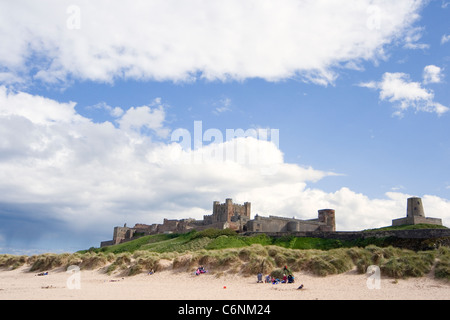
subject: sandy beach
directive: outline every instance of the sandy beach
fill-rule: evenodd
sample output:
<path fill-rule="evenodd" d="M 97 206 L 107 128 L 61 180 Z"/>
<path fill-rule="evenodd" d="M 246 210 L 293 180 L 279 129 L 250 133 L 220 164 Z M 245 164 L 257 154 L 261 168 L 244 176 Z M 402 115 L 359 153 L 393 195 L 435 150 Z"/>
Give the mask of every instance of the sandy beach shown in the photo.
<path fill-rule="evenodd" d="M 38 272 L 29 272 L 29 267 L 23 267 L 13 270 L 0 270 L 0 300 L 148 300 L 413 300 L 450 300 L 450 283 L 428 277 L 403 279 L 381 278 L 379 284 L 374 287 L 374 282 L 368 282 L 369 276 L 351 271 L 344 274 L 320 277 L 300 272 L 295 274 L 296 279 L 294 284 L 285 284 L 257 283 L 256 277 L 245 277 L 237 275 L 208 273 L 197 276 L 192 273 L 168 270 L 155 273 L 151 275 L 144 273 L 133 276 L 107 275 L 100 269 L 74 272 L 70 273 L 63 269 L 50 270 L 47 275 L 38 276 Z M 303 283 L 303 289 L 297 289 Z"/>

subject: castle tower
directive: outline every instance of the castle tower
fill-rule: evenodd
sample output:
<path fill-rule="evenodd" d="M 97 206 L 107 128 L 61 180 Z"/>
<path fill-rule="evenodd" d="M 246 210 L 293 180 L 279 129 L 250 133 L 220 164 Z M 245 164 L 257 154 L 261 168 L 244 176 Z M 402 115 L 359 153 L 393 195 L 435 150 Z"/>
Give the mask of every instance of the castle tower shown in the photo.
<path fill-rule="evenodd" d="M 250 219 L 251 211 L 251 202 L 245 202 L 244 205 L 238 204 L 234 204 L 232 198 L 227 198 L 223 204 L 218 201 L 213 201 L 213 214 L 210 216 L 204 216 L 204 220 L 208 222 L 207 224 L 215 223 L 220 222 L 234 222 L 240 219 Z"/>
<path fill-rule="evenodd" d="M 442 225 L 442 220 L 438 218 L 431 218 L 425 217 L 425 215 L 421 198 L 416 197 L 412 197 L 407 199 L 407 215 L 405 218 L 401 218 L 392 220 L 392 226 L 410 225 L 423 224 L 427 224 Z"/>
<path fill-rule="evenodd" d="M 333 209 L 320 209 L 322 210 L 318 210 L 318 220 L 322 225 L 319 227 L 321 231 L 336 231 L 335 220 L 335 210 Z"/>
<path fill-rule="evenodd" d="M 412 197 L 407 199 L 407 217 L 412 217 L 416 216 L 421 217 L 425 217 L 424 211 L 421 198 L 416 197 Z"/>
<path fill-rule="evenodd" d="M 229 222 L 230 220 L 231 222 L 231 218 L 234 214 L 234 209 L 233 202 L 231 198 L 227 198 L 225 202 L 225 206 L 226 216 L 224 216 L 225 221 Z"/>
<path fill-rule="evenodd" d="M 251 213 L 251 203 L 249 202 L 245 202 L 244 205 L 244 215 L 248 218 L 250 219 Z"/>

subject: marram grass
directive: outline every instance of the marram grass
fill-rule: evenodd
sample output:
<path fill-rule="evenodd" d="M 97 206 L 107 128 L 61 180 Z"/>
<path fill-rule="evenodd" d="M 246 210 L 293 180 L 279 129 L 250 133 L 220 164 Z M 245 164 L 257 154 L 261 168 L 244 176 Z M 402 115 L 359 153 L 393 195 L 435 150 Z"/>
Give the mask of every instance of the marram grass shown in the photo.
<path fill-rule="evenodd" d="M 78 265 L 82 271 L 102 268 L 107 273 L 121 272 L 122 274 L 131 276 L 152 270 L 156 272 L 166 269 L 183 272 L 193 272 L 199 265 L 203 265 L 210 272 L 219 274 L 228 273 L 236 273 L 246 276 L 252 276 L 259 273 L 280 275 L 283 268 L 287 266 L 292 273 L 301 272 L 308 272 L 318 276 L 325 276 L 343 273 L 355 269 L 360 273 L 365 273 L 369 265 L 376 265 L 380 267 L 382 276 L 396 278 L 421 277 L 428 274 L 433 270 L 436 278 L 450 280 L 450 248 L 444 247 L 430 251 L 422 251 L 416 252 L 409 250 L 390 247 L 382 248 L 371 245 L 365 248 L 343 248 L 327 250 L 310 249 L 306 250 L 284 248 L 271 245 L 265 246 L 256 244 L 241 248 L 231 248 L 212 250 L 203 249 L 178 253 L 161 253 L 142 250 L 131 253 L 127 252 L 117 253 L 90 252 L 67 254 L 44 254 L 27 257 L 27 256 L 0 255 L 0 267 L 4 269 L 13 269 L 22 266 L 29 266 L 29 272 L 37 272 L 46 271 L 58 268 L 66 268 L 71 265 Z"/>

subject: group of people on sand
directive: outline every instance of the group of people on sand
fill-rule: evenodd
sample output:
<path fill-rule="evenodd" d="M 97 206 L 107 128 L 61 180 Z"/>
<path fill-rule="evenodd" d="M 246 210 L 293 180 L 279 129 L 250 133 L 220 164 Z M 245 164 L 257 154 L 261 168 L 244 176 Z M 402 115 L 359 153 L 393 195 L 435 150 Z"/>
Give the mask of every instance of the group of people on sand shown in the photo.
<path fill-rule="evenodd" d="M 268 274 L 265 278 L 265 283 L 270 283 L 274 284 L 283 283 L 294 283 L 295 281 L 294 277 L 290 271 L 287 267 L 288 266 L 284 266 L 283 271 L 283 276 L 282 280 L 279 279 L 269 275 Z M 257 278 L 257 282 L 259 283 L 263 283 L 262 278 L 262 273 L 258 273 Z M 303 288 L 303 284 L 298 288 L 299 289 Z"/>
<path fill-rule="evenodd" d="M 205 270 L 203 266 L 199 266 L 195 272 L 195 275 L 199 276 L 197 275 L 199 275 L 207 272 L 206 268 Z"/>
<path fill-rule="evenodd" d="M 270 283 L 274 284 L 283 283 L 294 283 L 295 281 L 294 276 L 291 274 L 287 274 L 289 275 L 284 274 L 282 279 L 276 278 L 272 276 L 268 275 L 265 278 L 265 283 Z M 260 283 L 262 283 L 262 273 L 259 273 L 257 282 Z"/>

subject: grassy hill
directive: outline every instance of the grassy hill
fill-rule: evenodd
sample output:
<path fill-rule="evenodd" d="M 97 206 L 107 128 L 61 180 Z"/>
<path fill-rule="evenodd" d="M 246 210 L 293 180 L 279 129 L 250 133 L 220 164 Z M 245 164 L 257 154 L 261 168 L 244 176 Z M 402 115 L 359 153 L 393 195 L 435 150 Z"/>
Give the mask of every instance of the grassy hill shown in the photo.
<path fill-rule="evenodd" d="M 144 250 L 162 253 L 165 252 L 177 252 L 194 251 L 203 249 L 208 250 L 217 250 L 229 248 L 240 248 L 258 244 L 264 246 L 273 245 L 293 249 L 317 249 L 326 250 L 343 246 L 341 241 L 329 239 L 309 238 L 302 238 L 289 236 L 278 238 L 273 238 L 263 234 L 252 236 L 245 236 L 239 235 L 231 230 L 221 230 L 210 229 L 198 232 L 193 231 L 185 234 L 164 234 L 145 236 L 131 241 L 116 245 L 100 248 L 91 248 L 90 250 L 96 252 L 115 253 L 130 252 L 132 253 L 138 250 Z"/>
<path fill-rule="evenodd" d="M 347 241 L 332 239 L 288 236 L 278 237 L 270 237 L 265 234 L 261 234 L 253 236 L 246 236 L 240 235 L 229 229 L 222 230 L 214 229 L 209 229 L 199 232 L 193 231 L 182 234 L 161 234 L 144 236 L 137 239 L 120 244 L 101 248 L 91 248 L 89 251 L 111 253 L 134 252 L 138 250 L 143 250 L 157 252 L 161 253 L 166 252 L 176 252 L 193 251 L 202 249 L 211 250 L 215 250 L 229 248 L 240 248 L 257 244 L 264 246 L 273 245 L 291 249 L 310 249 L 327 250 L 339 248 L 364 247 L 370 245 L 374 245 L 382 247 L 393 246 L 412 249 L 417 248 L 425 249 L 435 247 L 435 243 L 422 239 L 403 241 L 398 239 L 388 238 L 376 238 L 362 239 Z M 364 230 L 363 232 L 370 232 L 396 230 L 405 230 L 447 228 L 443 226 L 421 224 L 419 225 L 413 225 Z"/>
<path fill-rule="evenodd" d="M 194 231 L 184 234 L 162 234 L 146 236 L 117 245 L 80 251 L 72 254 L 45 254 L 28 257 L 22 256 L 0 255 L 0 268 L 16 268 L 25 264 L 30 265 L 30 271 L 42 271 L 76 264 L 82 269 L 94 269 L 101 268 L 108 273 L 119 272 L 125 275 L 132 275 L 148 271 L 175 270 L 183 272 L 193 272 L 198 265 L 204 265 L 209 271 L 219 275 L 225 273 L 236 273 L 248 276 L 255 275 L 259 272 L 280 276 L 285 265 L 293 272 L 305 271 L 321 276 L 346 272 L 355 268 L 361 273 L 365 273 L 369 265 L 379 265 L 382 275 L 395 278 L 423 276 L 432 272 L 436 278 L 450 279 L 450 248 L 447 244 L 435 248 L 436 243 L 432 243 L 426 250 L 411 250 L 399 247 L 392 238 L 380 239 L 372 238 L 364 240 L 344 241 L 329 239 L 297 237 L 289 236 L 277 238 L 261 234 L 254 236 L 242 236 L 230 230 L 221 230 L 210 229 L 199 232 Z"/>

